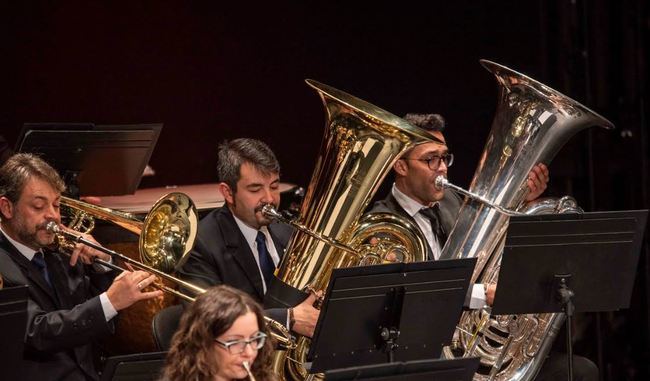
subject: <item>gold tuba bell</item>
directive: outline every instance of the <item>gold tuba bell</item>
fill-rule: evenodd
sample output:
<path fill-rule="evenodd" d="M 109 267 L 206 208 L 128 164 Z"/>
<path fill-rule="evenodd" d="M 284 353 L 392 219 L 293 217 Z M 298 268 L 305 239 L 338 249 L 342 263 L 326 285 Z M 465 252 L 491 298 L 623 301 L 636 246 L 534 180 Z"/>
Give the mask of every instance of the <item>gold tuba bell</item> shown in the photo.
<path fill-rule="evenodd" d="M 399 156 L 405 151 L 416 144 L 431 140 L 428 133 L 377 107 L 332 87 L 307 79 L 307 84 L 316 90 L 322 99 L 327 115 L 325 132 L 316 166 L 302 205 L 299 220 L 291 224 L 298 229 L 292 236 L 278 269 L 265 297 L 265 306 L 270 307 L 293 307 L 306 298 L 305 289 L 325 291 L 333 269 L 381 262 L 383 256 L 364 242 L 379 232 L 392 231 L 398 238 L 392 242 L 407 262 L 424 260 L 426 255 L 426 241 L 410 230 L 410 222 L 389 215 L 379 214 L 361 219 L 362 214 L 383 179 Z M 281 353 L 282 358 L 276 360 L 276 373 L 284 379 L 301 380 L 308 377 L 308 372 L 304 367 L 310 341 L 302 336 L 297 342 L 296 349 Z M 268 211 L 264 213 L 274 217 L 273 211 Z"/>
<path fill-rule="evenodd" d="M 509 215 L 501 211 L 519 209 L 527 193 L 526 177 L 536 163 L 549 163 L 567 140 L 579 131 L 591 126 L 613 127 L 612 123 L 576 101 L 526 76 L 493 62 L 482 60 L 482 66 L 495 75 L 499 86 L 498 105 L 490 134 L 469 190 L 462 193 L 469 195 L 460 210 L 458 218 L 441 253 L 441 259 L 477 257 L 478 261 L 472 278 L 472 283 L 496 283 Z M 537 314 L 494 318 L 484 311 L 464 312 L 455 336 L 455 348 L 444 348 L 445 357 L 456 357 L 458 350 L 465 356 L 477 356 L 481 358 L 479 370 L 473 380 L 500 380 L 521 381 L 533 379 L 539 371 L 564 318 L 562 314 Z M 562 199 L 555 210 L 549 207 L 552 203 L 540 204 L 522 211 L 526 213 L 580 211 L 570 200 Z"/>

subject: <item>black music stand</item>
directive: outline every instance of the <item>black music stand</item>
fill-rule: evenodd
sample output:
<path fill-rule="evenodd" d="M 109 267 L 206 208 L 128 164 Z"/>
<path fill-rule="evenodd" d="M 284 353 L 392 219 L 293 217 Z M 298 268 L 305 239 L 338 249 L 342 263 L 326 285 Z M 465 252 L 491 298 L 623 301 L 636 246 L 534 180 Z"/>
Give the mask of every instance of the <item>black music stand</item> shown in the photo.
<path fill-rule="evenodd" d="M 494 315 L 560 312 L 566 312 L 567 347 L 569 380 L 573 379 L 571 319 L 574 312 L 590 312 L 611 311 L 629 307 L 636 268 L 647 217 L 648 210 L 629 211 L 550 215 L 511 218 L 499 275 L 499 281 L 492 310 Z"/>
<path fill-rule="evenodd" d="M 449 344 L 460 316 L 472 273 L 476 262 L 475 258 L 466 259 L 394 264 L 335 269 L 332 274 L 308 356 L 308 360 L 314 360 L 309 371 L 316 373 L 333 369 L 398 361 L 408 361 L 439 358 L 444 345 Z"/>
<path fill-rule="evenodd" d="M 328 381 L 344 381 L 349 380 L 366 381 L 387 381 L 391 380 L 412 381 L 470 381 L 477 369 L 479 364 L 479 357 L 463 358 L 451 360 L 425 360 L 374 365 L 356 367 L 352 368 L 339 369 L 325 372 L 325 379 Z"/>
<path fill-rule="evenodd" d="M 0 289 L 0 327 L 2 327 L 2 345 L 0 345 L 0 379 L 5 380 L 18 380 L 23 366 L 23 353 L 27 314 L 28 286 L 18 286 L 2 289 Z"/>
<path fill-rule="evenodd" d="M 110 357 L 106 360 L 106 364 L 101 375 L 101 381 L 155 381 L 159 379 L 162 368 L 164 364 L 167 352 L 150 352 Z"/>
<path fill-rule="evenodd" d="M 38 154 L 58 171 L 68 186 L 68 193 L 73 197 L 84 195 L 100 196 L 133 194 L 139 185 L 143 172 L 150 158 L 161 130 L 162 124 L 111 126 L 95 126 L 91 124 L 25 124 L 17 145 L 17 151 Z"/>

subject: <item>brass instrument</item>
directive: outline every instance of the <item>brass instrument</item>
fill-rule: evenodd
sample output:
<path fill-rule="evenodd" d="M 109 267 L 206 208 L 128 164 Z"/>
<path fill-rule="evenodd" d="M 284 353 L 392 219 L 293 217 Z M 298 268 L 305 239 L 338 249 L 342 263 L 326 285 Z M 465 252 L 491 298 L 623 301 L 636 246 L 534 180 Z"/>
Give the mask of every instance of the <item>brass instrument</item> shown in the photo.
<path fill-rule="evenodd" d="M 533 166 L 539 162 L 548 164 L 569 138 L 579 131 L 591 126 L 614 127 L 608 120 L 568 97 L 526 76 L 493 62 L 482 60 L 482 65 L 496 76 L 499 87 L 499 99 L 496 113 L 488 140 L 468 192 L 460 192 L 468 196 L 460 210 L 458 218 L 441 253 L 441 259 L 477 257 L 478 261 L 471 282 L 487 284 L 496 282 L 504 238 L 509 218 L 524 200 L 527 193 L 526 178 Z M 564 318 L 562 314 L 542 314 L 492 318 L 482 310 L 463 313 L 455 337 L 456 348 L 444 348 L 445 357 L 455 357 L 457 350 L 464 352 L 462 356 L 479 356 L 482 362 L 473 380 L 508 380 L 521 381 L 533 379 L 538 372 Z M 438 185 L 454 189 L 459 188 L 440 181 Z M 545 209 L 537 206 L 531 209 L 537 212 Z"/>
<path fill-rule="evenodd" d="M 88 234 L 94 227 L 94 218 L 102 218 L 139 235 L 139 250 L 142 262 L 135 260 L 83 238 L 81 234 L 77 234 L 61 229 L 55 222 L 50 222 L 46 228 L 56 234 L 59 247 L 62 252 L 71 252 L 75 243 L 82 243 L 120 259 L 136 268 L 149 272 L 188 289 L 197 294 L 205 291 L 189 283 L 168 274 L 181 266 L 185 261 L 195 241 L 198 225 L 198 215 L 191 199 L 182 193 L 172 192 L 160 198 L 154 205 L 143 221 L 130 214 L 98 206 L 63 196 L 61 198 L 61 205 L 70 211 L 68 228 Z M 193 301 L 192 297 L 166 286 L 153 284 L 157 288 L 186 300 Z M 100 260 L 94 259 L 100 264 L 121 271 L 125 269 Z"/>
<path fill-rule="evenodd" d="M 417 244 L 410 243 L 410 239 L 418 230 L 410 230 L 411 224 L 403 218 L 382 214 L 361 219 L 361 215 L 381 182 L 399 156 L 414 145 L 432 140 L 430 134 L 375 106 L 334 88 L 308 79 L 307 84 L 316 90 L 321 98 L 327 114 L 325 132 L 316 166 L 303 203 L 299 219 L 294 225 L 298 229 L 292 237 L 265 298 L 266 307 L 282 306 L 291 308 L 306 298 L 305 290 L 325 291 L 333 268 L 375 263 L 382 260 L 381 253 L 366 242 L 382 229 L 393 231 L 398 235 L 407 231 L 409 237 L 403 236 L 399 239 L 377 245 L 382 248 L 384 253 L 399 251 L 405 261 L 420 261 L 426 258 L 426 241 L 422 237 Z M 285 367 L 275 369 L 280 378 L 303 380 L 308 377 L 308 371 L 304 367 L 310 341 L 303 337 L 299 337 L 296 349 L 280 355 L 285 357 L 276 359 L 275 363 Z M 274 216 L 268 207 L 266 215 Z M 389 242 L 395 249 L 386 248 Z M 381 229 L 377 222 L 385 223 Z"/>
<path fill-rule="evenodd" d="M 191 291 L 194 295 L 189 295 L 164 285 L 152 284 L 152 286 L 192 303 L 196 296 L 205 293 L 206 289 L 197 286 L 178 278 L 172 276 L 167 273 L 182 266 L 194 244 L 198 226 L 197 212 L 191 199 L 183 193 L 173 192 L 162 197 L 156 202 L 143 221 L 131 214 L 102 207 L 61 196 L 61 204 L 70 212 L 68 227 L 77 231 L 90 232 L 95 225 L 94 218 L 105 219 L 139 235 L 139 247 L 143 263 L 109 249 L 83 238 L 81 234 L 64 231 L 53 221 L 47 224 L 47 229 L 55 233 L 61 250 L 71 252 L 75 243 L 82 243 L 120 259 L 136 268 L 149 272 Z M 296 347 L 289 332 L 282 324 L 265 317 L 270 333 L 281 351 Z M 106 261 L 95 259 L 95 262 L 119 271 L 124 271 L 124 269 Z"/>

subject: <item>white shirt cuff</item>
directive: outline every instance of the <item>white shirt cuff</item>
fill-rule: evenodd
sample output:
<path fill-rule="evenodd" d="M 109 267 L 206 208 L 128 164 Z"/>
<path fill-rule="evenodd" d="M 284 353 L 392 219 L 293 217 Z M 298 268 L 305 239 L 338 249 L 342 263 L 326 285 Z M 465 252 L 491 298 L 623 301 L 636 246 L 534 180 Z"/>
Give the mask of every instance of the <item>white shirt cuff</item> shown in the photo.
<path fill-rule="evenodd" d="M 114 318 L 118 313 L 110 301 L 106 293 L 106 291 L 99 296 L 103 312 L 104 312 L 105 318 L 107 322 Z"/>
<path fill-rule="evenodd" d="M 480 309 L 486 306 L 486 300 L 485 289 L 483 284 L 474 284 L 472 289 L 471 300 L 470 298 L 469 309 Z"/>

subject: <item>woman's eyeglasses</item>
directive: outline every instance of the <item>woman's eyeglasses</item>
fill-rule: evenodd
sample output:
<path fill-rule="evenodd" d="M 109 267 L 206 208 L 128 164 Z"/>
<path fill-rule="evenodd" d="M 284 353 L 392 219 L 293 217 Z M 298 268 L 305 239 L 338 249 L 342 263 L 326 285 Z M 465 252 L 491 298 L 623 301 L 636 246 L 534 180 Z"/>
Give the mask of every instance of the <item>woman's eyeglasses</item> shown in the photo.
<path fill-rule="evenodd" d="M 239 354 L 244 352 L 247 345 L 251 345 L 252 349 L 259 350 L 264 346 L 267 335 L 261 332 L 248 339 L 243 339 L 224 342 L 215 338 L 214 341 L 224 348 L 227 349 L 230 354 Z"/>

